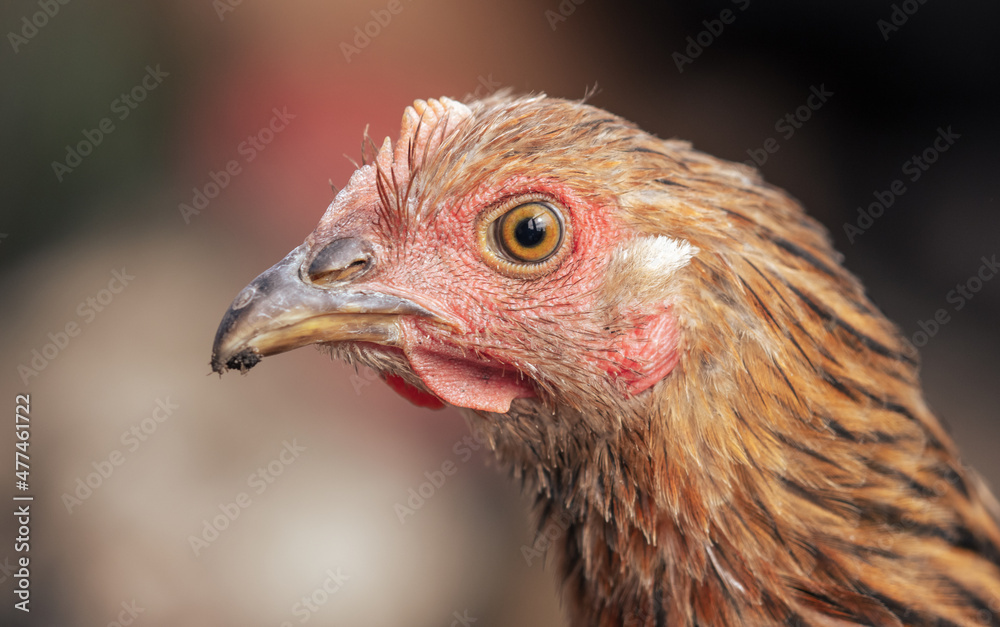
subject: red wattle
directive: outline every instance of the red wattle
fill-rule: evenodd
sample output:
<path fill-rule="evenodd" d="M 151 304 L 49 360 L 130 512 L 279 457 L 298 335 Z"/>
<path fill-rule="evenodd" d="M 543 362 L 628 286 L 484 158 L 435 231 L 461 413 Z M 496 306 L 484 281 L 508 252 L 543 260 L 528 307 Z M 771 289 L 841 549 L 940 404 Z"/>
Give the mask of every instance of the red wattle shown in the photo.
<path fill-rule="evenodd" d="M 428 388 L 439 398 L 454 406 L 497 413 L 507 413 L 514 399 L 536 396 L 533 387 L 513 368 L 480 356 L 474 359 L 464 357 L 460 351 L 443 347 L 439 350 L 429 350 L 420 345 L 406 350 L 406 355 L 415 373 Z"/>
<path fill-rule="evenodd" d="M 384 379 L 388 386 L 407 400 L 417 406 L 432 409 L 441 409 L 445 407 L 445 403 L 441 399 L 434 395 L 418 388 L 408 383 L 401 377 L 397 375 L 388 373 L 384 375 Z"/>

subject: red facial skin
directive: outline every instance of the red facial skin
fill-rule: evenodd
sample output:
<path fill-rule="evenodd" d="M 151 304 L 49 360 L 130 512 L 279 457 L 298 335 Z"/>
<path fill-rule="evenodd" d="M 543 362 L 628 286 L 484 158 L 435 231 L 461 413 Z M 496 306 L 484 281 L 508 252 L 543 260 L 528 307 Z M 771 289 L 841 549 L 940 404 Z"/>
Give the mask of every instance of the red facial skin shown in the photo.
<path fill-rule="evenodd" d="M 614 248 L 633 235 L 613 218 L 614 198 L 585 197 L 559 180 L 518 178 L 498 187 L 482 188 L 419 220 L 419 228 L 409 232 L 403 242 L 378 228 L 371 235 L 380 262 L 365 282 L 365 287 L 411 299 L 448 320 L 455 328 L 447 328 L 417 317 L 403 319 L 403 352 L 415 373 L 432 393 L 450 405 L 500 413 L 507 412 L 513 399 L 536 396 L 533 368 L 544 369 L 546 359 L 561 358 L 590 373 L 612 379 L 623 394 L 639 394 L 666 376 L 677 363 L 678 325 L 666 303 L 650 310 L 649 304 L 607 303 L 603 282 Z M 506 276 L 485 261 L 476 227 L 482 213 L 508 199 L 530 195 L 546 197 L 562 210 L 569 232 L 560 246 L 570 248 L 559 264 L 544 276 L 529 278 Z M 400 379 L 392 379 L 389 386 L 421 407 L 436 404 L 425 392 L 413 389 Z M 538 346 L 539 329 L 558 332 L 560 346 Z"/>

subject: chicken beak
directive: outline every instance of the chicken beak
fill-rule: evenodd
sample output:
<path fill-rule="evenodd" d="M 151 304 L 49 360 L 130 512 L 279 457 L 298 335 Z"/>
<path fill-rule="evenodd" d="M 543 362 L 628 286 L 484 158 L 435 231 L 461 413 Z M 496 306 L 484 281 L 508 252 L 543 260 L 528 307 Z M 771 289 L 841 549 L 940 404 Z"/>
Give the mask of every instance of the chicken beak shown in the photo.
<path fill-rule="evenodd" d="M 229 369 L 238 369 L 244 372 L 258 363 L 263 357 L 280 353 L 310 344 L 341 341 L 368 341 L 391 346 L 398 345 L 401 338 L 400 317 L 406 315 L 437 317 L 429 311 L 413 302 L 400 297 L 371 290 L 363 290 L 349 284 L 317 285 L 302 277 L 303 263 L 309 251 L 305 244 L 291 252 L 281 261 L 260 275 L 241 291 L 225 314 L 218 328 L 214 342 L 211 363 L 212 370 L 220 374 Z"/>

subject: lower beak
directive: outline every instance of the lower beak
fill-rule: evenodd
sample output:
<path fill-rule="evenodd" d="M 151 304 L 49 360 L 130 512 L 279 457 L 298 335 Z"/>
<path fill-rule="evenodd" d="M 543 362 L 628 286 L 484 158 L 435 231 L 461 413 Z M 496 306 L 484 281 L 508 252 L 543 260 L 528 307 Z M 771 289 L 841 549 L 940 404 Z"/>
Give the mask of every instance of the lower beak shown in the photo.
<path fill-rule="evenodd" d="M 404 314 L 438 318 L 432 312 L 407 299 L 350 285 L 323 286 L 312 283 L 302 277 L 302 269 L 308 250 L 304 244 L 292 251 L 281 261 L 252 281 L 235 299 L 221 321 L 214 342 L 211 363 L 212 370 L 220 374 L 229 369 L 238 369 L 244 372 L 258 363 L 263 357 L 284 352 L 309 344 L 342 341 L 366 341 L 397 347 L 401 339 L 400 319 Z"/>

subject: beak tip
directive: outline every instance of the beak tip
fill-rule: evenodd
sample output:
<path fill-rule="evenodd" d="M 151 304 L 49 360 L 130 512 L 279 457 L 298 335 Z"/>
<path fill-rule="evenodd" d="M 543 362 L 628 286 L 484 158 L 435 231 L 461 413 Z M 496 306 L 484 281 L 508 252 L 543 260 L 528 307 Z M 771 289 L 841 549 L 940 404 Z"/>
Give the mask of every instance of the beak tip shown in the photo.
<path fill-rule="evenodd" d="M 213 353 L 212 359 L 210 364 L 213 372 L 218 373 L 220 376 L 228 370 L 238 370 L 242 373 L 245 373 L 259 363 L 262 359 L 255 348 L 247 347 L 224 361 L 217 353 Z"/>

